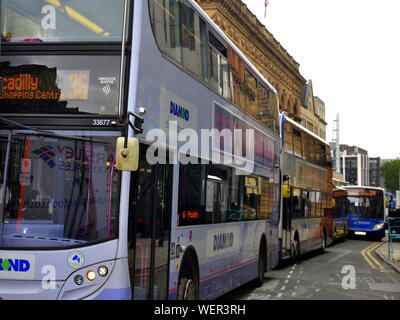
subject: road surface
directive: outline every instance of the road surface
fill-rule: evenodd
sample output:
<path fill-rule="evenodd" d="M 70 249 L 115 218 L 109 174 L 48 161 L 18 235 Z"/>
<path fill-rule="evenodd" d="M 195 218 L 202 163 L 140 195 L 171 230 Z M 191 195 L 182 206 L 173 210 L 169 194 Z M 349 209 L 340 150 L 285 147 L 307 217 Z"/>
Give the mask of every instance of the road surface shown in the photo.
<path fill-rule="evenodd" d="M 219 300 L 400 300 L 400 274 L 377 257 L 374 251 L 381 243 L 363 240 L 349 239 L 326 248 L 324 252 L 316 252 L 305 256 L 296 264 L 287 263 L 278 268 L 266 273 L 266 280 L 260 288 L 254 288 L 250 284 L 246 284 L 220 298 Z"/>

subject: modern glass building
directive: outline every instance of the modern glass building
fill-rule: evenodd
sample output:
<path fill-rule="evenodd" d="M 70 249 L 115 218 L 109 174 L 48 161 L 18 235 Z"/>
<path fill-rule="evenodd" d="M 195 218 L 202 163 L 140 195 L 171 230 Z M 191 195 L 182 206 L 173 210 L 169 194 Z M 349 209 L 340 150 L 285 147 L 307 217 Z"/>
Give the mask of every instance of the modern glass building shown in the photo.
<path fill-rule="evenodd" d="M 351 185 L 366 186 L 370 185 L 370 176 L 369 172 L 370 166 L 369 162 L 368 151 L 361 148 L 354 146 L 342 145 L 340 146 L 341 156 L 341 172 L 347 182 Z"/>

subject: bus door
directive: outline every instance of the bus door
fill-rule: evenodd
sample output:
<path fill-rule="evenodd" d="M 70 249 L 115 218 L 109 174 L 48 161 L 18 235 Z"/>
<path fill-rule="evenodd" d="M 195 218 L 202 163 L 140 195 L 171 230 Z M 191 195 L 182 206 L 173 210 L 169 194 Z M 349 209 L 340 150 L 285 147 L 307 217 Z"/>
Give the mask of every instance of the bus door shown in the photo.
<path fill-rule="evenodd" d="M 131 182 L 129 223 L 129 265 L 133 299 L 167 299 L 169 267 L 169 253 L 171 216 L 172 174 L 172 166 L 159 164 L 151 165 L 146 161 L 146 149 L 142 144 L 140 147 L 140 157 L 139 168 L 137 172 L 132 173 Z"/>
<path fill-rule="evenodd" d="M 220 223 L 226 220 L 227 204 L 228 184 L 224 182 L 209 180 L 208 178 L 207 183 L 207 189 L 206 210 L 207 214 L 206 223 Z"/>
<path fill-rule="evenodd" d="M 291 214 L 293 210 L 292 205 L 293 205 L 292 200 L 290 188 L 287 190 L 283 190 L 282 193 L 283 202 L 282 211 L 282 256 L 285 257 L 290 255 L 291 243 L 291 222 L 292 216 Z"/>

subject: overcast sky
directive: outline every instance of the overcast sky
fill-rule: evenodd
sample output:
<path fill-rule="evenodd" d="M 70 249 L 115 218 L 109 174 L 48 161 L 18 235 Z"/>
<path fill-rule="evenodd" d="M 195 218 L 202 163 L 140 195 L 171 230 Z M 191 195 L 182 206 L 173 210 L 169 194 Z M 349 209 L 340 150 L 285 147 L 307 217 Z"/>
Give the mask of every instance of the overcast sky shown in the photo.
<path fill-rule="evenodd" d="M 400 156 L 400 4 L 399 0 L 270 0 L 264 17 L 264 0 L 242 0 L 300 65 L 300 71 L 304 78 L 313 80 L 314 94 L 322 99 L 326 104 L 327 138 L 328 143 L 332 140 L 332 127 L 334 119 L 339 112 L 340 118 L 340 144 L 356 145 L 367 150 L 370 157 L 395 158 Z"/>

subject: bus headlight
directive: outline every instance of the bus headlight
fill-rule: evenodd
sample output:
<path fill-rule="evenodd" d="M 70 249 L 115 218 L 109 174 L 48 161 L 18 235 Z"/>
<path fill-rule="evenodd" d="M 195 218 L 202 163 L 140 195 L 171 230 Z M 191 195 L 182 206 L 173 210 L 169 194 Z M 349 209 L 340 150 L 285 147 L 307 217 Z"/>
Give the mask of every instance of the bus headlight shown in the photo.
<path fill-rule="evenodd" d="M 379 223 L 381 224 L 376 224 L 373 228 L 373 230 L 379 230 L 383 228 L 384 227 L 384 223 Z"/>
<path fill-rule="evenodd" d="M 93 270 L 89 270 L 86 274 L 86 278 L 90 281 L 92 281 L 96 279 L 96 274 Z"/>
<path fill-rule="evenodd" d="M 101 290 L 108 288 L 107 282 L 112 274 L 112 271 L 116 265 L 117 261 L 115 260 L 107 260 L 76 270 L 74 270 L 66 280 L 59 294 L 59 300 L 76 300 L 83 299 L 88 297 L 92 298 L 99 294 Z M 122 262 L 121 262 L 122 268 L 128 267 Z M 110 286 L 112 285 L 110 281 Z"/>
<path fill-rule="evenodd" d="M 84 281 L 84 280 L 83 276 L 80 275 L 76 275 L 74 279 L 75 283 L 78 285 L 82 285 Z"/>
<path fill-rule="evenodd" d="M 97 271 L 97 272 L 100 276 L 105 277 L 108 273 L 108 268 L 105 266 L 103 265 L 99 267 Z"/>

